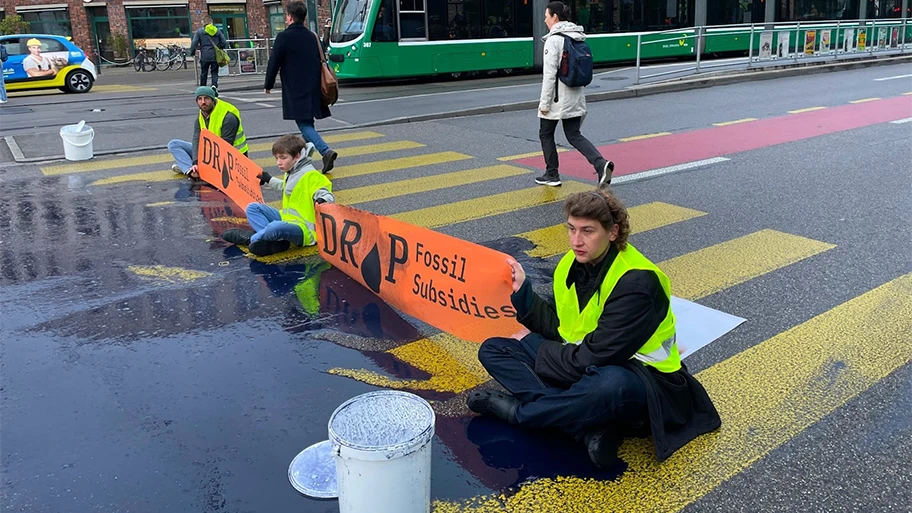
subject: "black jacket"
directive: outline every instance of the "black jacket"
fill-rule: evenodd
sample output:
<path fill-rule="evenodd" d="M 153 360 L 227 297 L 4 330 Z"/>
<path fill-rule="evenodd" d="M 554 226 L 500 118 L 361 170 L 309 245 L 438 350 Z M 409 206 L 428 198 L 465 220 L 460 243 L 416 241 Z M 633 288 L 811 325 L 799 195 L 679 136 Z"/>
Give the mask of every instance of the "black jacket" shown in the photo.
<path fill-rule="evenodd" d="M 619 365 L 629 369 L 640 377 L 646 388 L 651 431 L 654 439 L 657 458 L 661 461 L 699 435 L 717 429 L 722 423 L 705 389 L 689 373 L 685 366 L 673 373 L 662 373 L 631 358 L 655 331 L 667 314 L 670 304 L 655 273 L 651 271 L 632 270 L 624 274 L 606 300 L 596 330 L 586 336 L 581 344 L 563 344 L 558 332 L 559 322 L 555 308 L 536 294 L 527 280 L 511 298 L 520 322 L 532 332 L 528 337 L 542 337 L 546 339 L 539 345 L 535 363 L 535 373 L 553 383 L 566 387 L 579 380 L 589 366 Z M 595 265 L 572 263 L 565 287 L 575 283 L 580 307 L 584 308 L 594 294 L 600 294 L 599 287 L 619 252 L 613 244 L 602 261 Z"/>
<path fill-rule="evenodd" d="M 270 90 L 274 88 L 277 75 L 281 75 L 283 108 L 283 118 L 298 121 L 313 123 L 314 119 L 322 119 L 331 116 L 329 108 L 321 104 L 321 50 L 315 34 L 308 29 L 301 23 L 293 23 L 277 35 L 268 64 L 264 88 Z"/>

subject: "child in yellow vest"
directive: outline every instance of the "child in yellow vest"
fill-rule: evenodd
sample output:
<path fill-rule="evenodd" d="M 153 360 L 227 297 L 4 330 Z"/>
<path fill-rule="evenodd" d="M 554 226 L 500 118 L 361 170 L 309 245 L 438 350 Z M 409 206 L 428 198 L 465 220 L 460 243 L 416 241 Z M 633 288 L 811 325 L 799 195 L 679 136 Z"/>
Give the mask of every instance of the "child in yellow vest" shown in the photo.
<path fill-rule="evenodd" d="M 335 202 L 330 180 L 313 166 L 311 156 L 315 149 L 313 144 L 305 142 L 300 135 L 284 135 L 274 143 L 272 150 L 278 168 L 285 173 L 283 178 L 273 177 L 264 170 L 260 176 L 261 184 L 282 192 L 282 209 L 278 210 L 266 204 L 252 203 L 247 206 L 246 213 L 250 225 L 255 231 L 233 229 L 224 231 L 222 239 L 237 245 L 247 245 L 251 253 L 258 256 L 266 256 L 284 251 L 293 246 L 310 246 L 316 244 L 315 203 Z"/>

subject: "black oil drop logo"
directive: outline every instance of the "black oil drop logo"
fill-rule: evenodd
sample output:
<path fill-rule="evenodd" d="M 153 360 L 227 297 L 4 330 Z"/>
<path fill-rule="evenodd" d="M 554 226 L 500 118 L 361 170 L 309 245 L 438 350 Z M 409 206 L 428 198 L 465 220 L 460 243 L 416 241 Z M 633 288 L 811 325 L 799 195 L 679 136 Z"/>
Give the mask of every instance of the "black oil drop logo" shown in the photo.
<path fill-rule="evenodd" d="M 222 184 L 224 188 L 228 187 L 230 183 L 230 177 L 228 169 L 227 162 L 223 161 L 222 166 L 221 172 Z"/>
<path fill-rule="evenodd" d="M 380 290 L 381 274 L 379 251 L 376 243 L 365 257 L 361 263 L 361 271 L 362 277 L 366 285 L 374 292 L 378 294 Z"/>

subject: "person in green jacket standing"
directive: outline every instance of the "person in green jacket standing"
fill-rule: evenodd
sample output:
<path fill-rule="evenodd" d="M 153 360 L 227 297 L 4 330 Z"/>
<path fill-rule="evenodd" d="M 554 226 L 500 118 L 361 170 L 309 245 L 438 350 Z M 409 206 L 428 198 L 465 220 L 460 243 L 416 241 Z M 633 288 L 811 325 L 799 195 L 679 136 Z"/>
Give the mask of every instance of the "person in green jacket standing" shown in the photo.
<path fill-rule="evenodd" d="M 211 74 L 213 88 L 217 91 L 219 66 L 217 62 L 217 54 L 215 48 L 226 49 L 227 42 L 224 36 L 212 22 L 211 18 L 207 16 L 204 20 L 205 25 L 197 30 L 193 36 L 190 49 L 190 55 L 195 55 L 197 50 L 199 50 L 200 76 L 199 86 L 207 86 L 207 75 Z"/>

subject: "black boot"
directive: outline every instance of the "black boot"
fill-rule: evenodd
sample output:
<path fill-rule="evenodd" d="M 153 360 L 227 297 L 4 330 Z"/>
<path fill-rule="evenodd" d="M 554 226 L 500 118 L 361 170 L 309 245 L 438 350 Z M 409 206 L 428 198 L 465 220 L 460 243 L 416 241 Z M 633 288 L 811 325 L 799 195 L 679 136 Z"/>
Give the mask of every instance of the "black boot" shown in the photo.
<path fill-rule="evenodd" d="M 291 242 L 282 240 L 278 241 L 269 241 L 259 240 L 252 243 L 247 247 L 251 253 L 257 256 L 268 256 L 288 250 Z"/>
<path fill-rule="evenodd" d="M 583 437 L 583 441 L 587 447 L 590 460 L 598 467 L 602 469 L 610 468 L 616 461 L 618 448 L 622 439 L 609 430 L 604 429 L 586 433 Z"/>
<path fill-rule="evenodd" d="M 470 410 L 476 413 L 495 417 L 505 421 L 510 424 L 516 424 L 515 414 L 521 402 L 511 395 L 495 390 L 483 390 L 469 394 L 467 398 L 467 405 Z"/>
<path fill-rule="evenodd" d="M 334 150 L 329 150 L 326 155 L 322 156 L 323 165 L 322 169 L 322 173 L 329 173 L 333 169 L 335 161 L 338 155 Z"/>
<path fill-rule="evenodd" d="M 230 229 L 223 232 L 221 238 L 230 243 L 237 245 L 249 246 L 251 237 L 256 233 L 252 231 L 237 229 Z"/>

